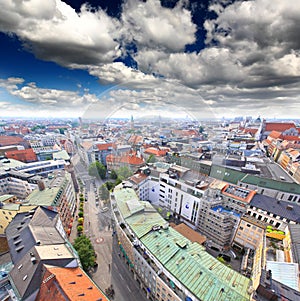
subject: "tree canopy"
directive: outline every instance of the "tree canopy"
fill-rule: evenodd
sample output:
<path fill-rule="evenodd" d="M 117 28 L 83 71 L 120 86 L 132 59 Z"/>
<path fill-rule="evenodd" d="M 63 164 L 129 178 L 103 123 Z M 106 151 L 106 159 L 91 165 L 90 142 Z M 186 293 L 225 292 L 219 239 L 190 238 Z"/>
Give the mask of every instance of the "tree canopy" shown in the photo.
<path fill-rule="evenodd" d="M 84 235 L 81 236 L 77 238 L 76 238 L 73 245 L 79 256 L 82 266 L 85 271 L 86 271 L 90 270 L 88 269 L 94 266 L 95 258 L 95 252 L 92 244 L 89 238 Z"/>
<path fill-rule="evenodd" d="M 90 176 L 96 177 L 100 176 L 101 179 L 105 179 L 106 175 L 106 170 L 105 166 L 101 163 L 97 161 L 92 163 L 91 163 L 88 169 L 88 172 Z"/>
<path fill-rule="evenodd" d="M 118 177 L 121 181 L 124 180 L 133 175 L 133 173 L 130 169 L 129 167 L 125 166 L 118 168 L 116 172 L 117 173 Z"/>

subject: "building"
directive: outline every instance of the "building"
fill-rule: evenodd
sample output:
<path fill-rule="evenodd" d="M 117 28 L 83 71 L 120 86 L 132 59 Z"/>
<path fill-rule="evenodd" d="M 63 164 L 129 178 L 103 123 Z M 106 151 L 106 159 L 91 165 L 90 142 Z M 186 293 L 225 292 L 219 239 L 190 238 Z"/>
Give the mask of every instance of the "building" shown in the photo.
<path fill-rule="evenodd" d="M 39 290 L 38 294 L 35 300 L 38 301 L 52 300 L 59 301 L 90 300 L 98 300 L 107 301 L 109 300 L 93 281 L 91 280 L 81 267 L 68 268 L 56 266 L 44 265 L 44 272 L 41 284 Z"/>
<path fill-rule="evenodd" d="M 41 206 L 45 206 L 45 207 L 58 212 L 63 225 L 65 231 L 69 233 L 71 226 L 70 226 L 74 218 L 77 204 L 76 203 L 77 201 L 71 174 L 66 171 L 59 171 L 48 176 L 48 178 L 43 180 L 44 181 L 39 182 L 39 188 L 33 191 L 26 199 L 26 203 L 30 205 Z"/>
<path fill-rule="evenodd" d="M 247 210 L 247 214 L 253 217 L 259 221 L 262 221 L 276 228 L 284 231 L 288 224 L 300 224 L 300 206 L 297 204 L 293 204 L 284 201 L 280 201 L 270 197 L 264 195 L 256 194 L 252 199 Z"/>
<path fill-rule="evenodd" d="M 36 206 L 29 206 L 23 205 L 16 203 L 17 201 L 17 197 L 13 195 L 3 195 L 1 196 L 0 197 L 0 222 L 1 220 L 0 227 L 0 236 L 4 236 L 5 230 L 6 228 L 13 219 L 18 213 L 27 212 L 32 210 L 36 208 Z"/>
<path fill-rule="evenodd" d="M 111 198 L 113 215 L 115 220 L 120 249 L 134 277 L 138 277 L 141 286 L 148 294 L 148 298 L 154 300 L 179 300 L 206 301 L 210 300 L 227 301 L 240 300 L 238 301 L 250 300 L 251 291 L 249 279 L 230 269 L 207 253 L 199 243 L 191 241 L 169 226 L 165 221 L 148 202 L 139 201 L 133 189 L 125 187 L 121 184 L 115 188 Z"/>
<path fill-rule="evenodd" d="M 81 268 L 79 259 L 77 253 L 68 241 L 58 214 L 43 207 L 39 207 L 29 212 L 17 214 L 6 230 L 11 258 L 14 265 L 9 274 L 8 281 L 12 288 L 9 293 L 12 299 L 28 301 L 33 300 L 100 300 L 107 301 L 107 297 L 102 292 Z"/>
<path fill-rule="evenodd" d="M 33 175 L 38 175 L 42 176 L 47 177 L 48 174 L 56 170 L 63 170 L 67 164 L 66 161 L 62 160 L 45 160 L 47 161 L 43 161 L 28 163 L 21 166 L 16 167 L 16 170 Z"/>
<path fill-rule="evenodd" d="M 13 170 L 9 170 L 7 171 L 0 171 L 0 195 L 6 194 L 10 194 L 14 195 L 21 200 L 26 198 L 32 191 L 38 187 L 38 182 L 42 179 L 38 176 L 36 176 L 22 172 L 17 171 Z"/>
<path fill-rule="evenodd" d="M 256 250 L 263 239 L 265 232 L 267 224 L 263 222 L 248 216 L 242 216 L 241 219 L 233 240 L 233 246 L 237 246 L 239 248 L 249 248 L 253 250 Z"/>
<path fill-rule="evenodd" d="M 15 159 L 19 161 L 21 161 L 25 163 L 28 163 L 37 161 L 37 157 L 33 150 L 34 149 L 25 149 L 23 150 L 15 150 L 7 151 L 5 152 L 5 156 L 9 159 Z"/>
<path fill-rule="evenodd" d="M 106 156 L 106 162 L 108 171 L 109 170 L 117 170 L 121 167 L 128 167 L 131 171 L 135 172 L 136 171 L 141 167 L 145 165 L 145 162 L 143 158 L 135 153 L 136 152 L 131 152 L 128 154 L 120 155 L 110 154 Z"/>
<path fill-rule="evenodd" d="M 215 248 L 219 250 L 226 250 L 230 248 L 233 232 L 240 215 L 231 211 L 225 209 L 222 205 L 222 201 L 214 198 L 210 196 L 206 196 L 201 199 L 199 211 L 198 216 L 199 216 L 198 221 L 197 228 L 199 232 L 207 237 L 207 245 Z"/>

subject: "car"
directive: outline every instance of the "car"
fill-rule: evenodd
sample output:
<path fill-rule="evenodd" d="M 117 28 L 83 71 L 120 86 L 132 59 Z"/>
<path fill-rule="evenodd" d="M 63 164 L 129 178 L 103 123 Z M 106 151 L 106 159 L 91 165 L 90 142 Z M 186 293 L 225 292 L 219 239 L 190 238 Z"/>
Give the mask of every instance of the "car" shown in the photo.
<path fill-rule="evenodd" d="M 109 210 L 109 208 L 107 207 L 102 207 L 104 208 L 100 209 L 101 212 L 105 212 Z"/>

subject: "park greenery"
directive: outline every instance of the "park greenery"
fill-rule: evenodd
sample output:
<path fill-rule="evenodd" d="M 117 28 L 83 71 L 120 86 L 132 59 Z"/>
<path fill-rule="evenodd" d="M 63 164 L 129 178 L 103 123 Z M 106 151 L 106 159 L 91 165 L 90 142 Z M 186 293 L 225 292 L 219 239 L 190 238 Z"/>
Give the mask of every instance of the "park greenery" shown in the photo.
<path fill-rule="evenodd" d="M 101 179 L 105 179 L 106 175 L 106 169 L 104 165 L 98 161 L 91 163 L 88 169 L 88 172 L 90 176 L 95 177 L 100 177 Z"/>
<path fill-rule="evenodd" d="M 87 271 L 94 266 L 95 260 L 95 251 L 93 246 L 90 240 L 87 236 L 83 235 L 81 236 L 76 238 L 73 245 L 79 256 L 82 266 L 85 271 Z"/>

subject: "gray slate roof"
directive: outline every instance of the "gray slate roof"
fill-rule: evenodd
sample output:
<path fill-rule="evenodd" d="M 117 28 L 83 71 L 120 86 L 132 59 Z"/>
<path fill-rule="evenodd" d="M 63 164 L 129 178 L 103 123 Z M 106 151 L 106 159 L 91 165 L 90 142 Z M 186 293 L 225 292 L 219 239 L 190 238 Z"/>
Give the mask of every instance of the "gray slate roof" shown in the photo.
<path fill-rule="evenodd" d="M 259 194 L 255 194 L 250 203 L 253 206 L 277 215 L 295 222 L 300 223 L 300 206 L 296 204 L 283 201 L 280 201 L 274 198 L 264 195 Z"/>
<path fill-rule="evenodd" d="M 66 242 L 55 227 L 58 217 L 57 213 L 42 207 L 38 207 L 37 209 L 29 212 L 17 214 L 9 225 L 6 230 L 6 234 L 10 251 L 11 256 L 13 264 L 17 264 L 20 259 L 35 245 L 38 243 L 42 245 L 59 244 L 63 244 Z"/>

